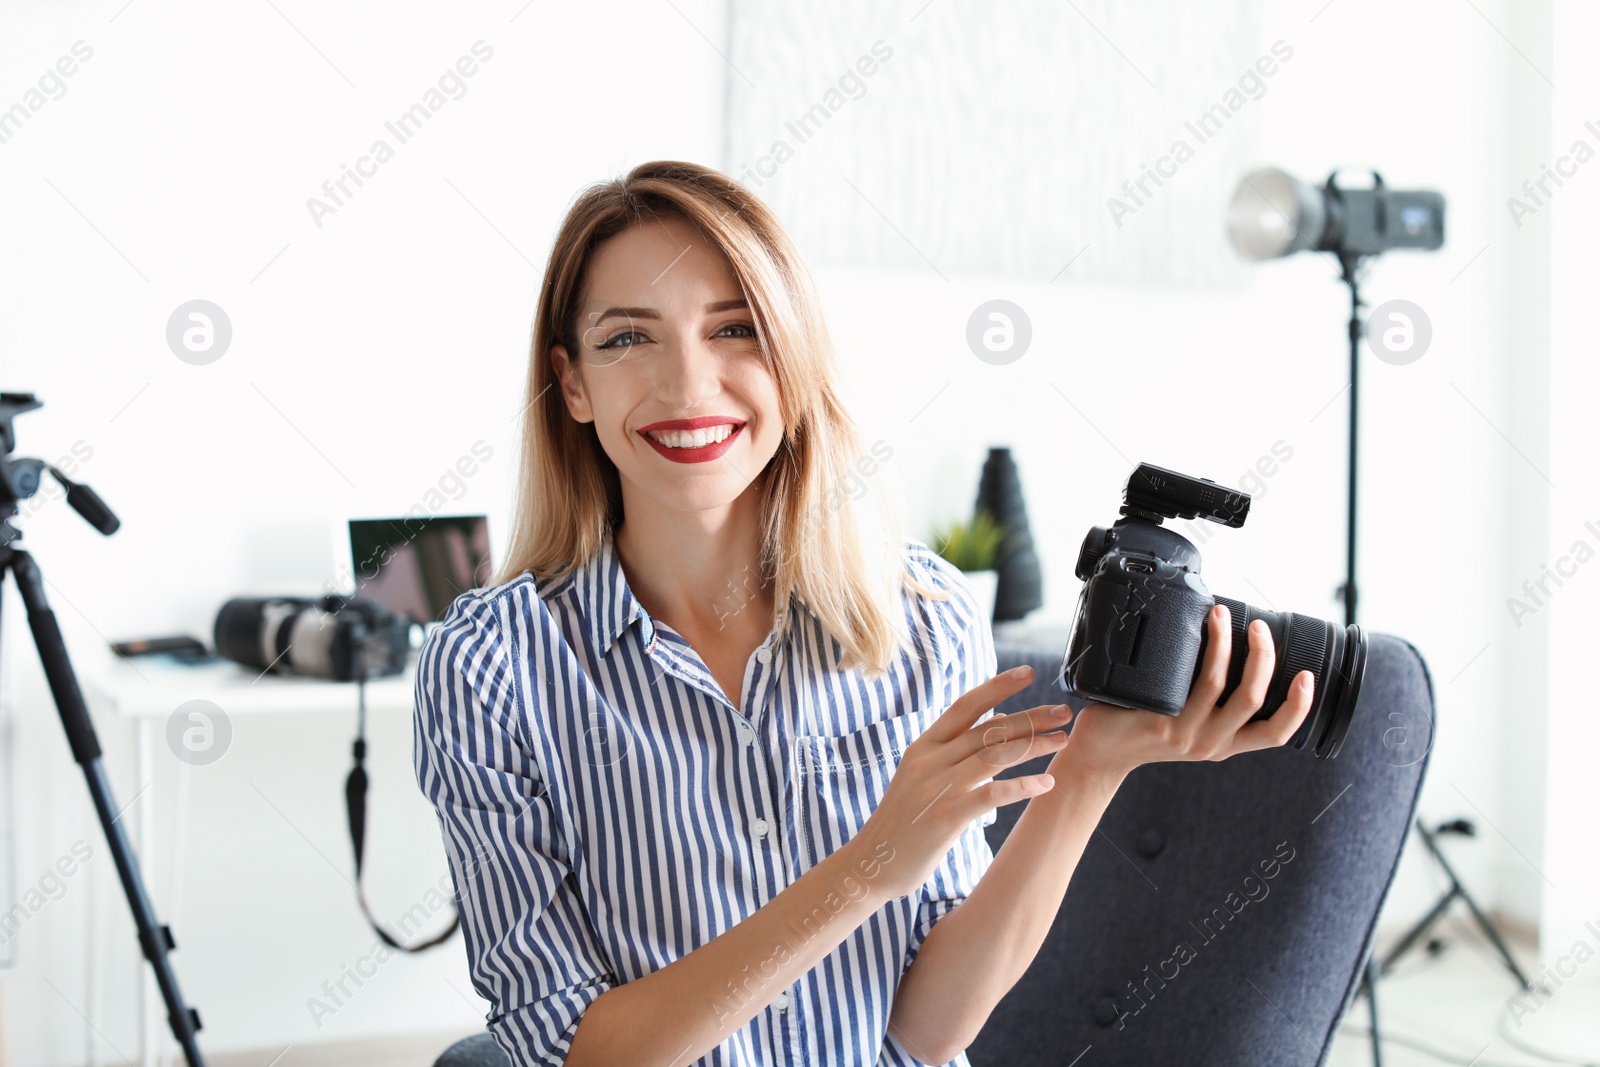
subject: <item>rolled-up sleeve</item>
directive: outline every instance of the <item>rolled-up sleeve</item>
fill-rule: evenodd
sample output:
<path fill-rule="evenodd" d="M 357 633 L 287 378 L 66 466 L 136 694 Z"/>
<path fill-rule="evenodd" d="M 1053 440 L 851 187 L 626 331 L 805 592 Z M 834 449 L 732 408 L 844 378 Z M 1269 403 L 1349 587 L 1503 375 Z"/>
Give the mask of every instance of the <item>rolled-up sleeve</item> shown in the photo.
<path fill-rule="evenodd" d="M 944 667 L 946 706 L 997 673 L 997 659 L 991 625 L 964 574 L 943 558 L 926 549 L 926 580 L 934 587 L 948 590 L 951 595 L 948 601 L 930 602 L 931 613 L 939 630 L 946 657 Z M 993 853 L 982 829 L 994 823 L 998 814 L 992 809 L 967 826 L 923 888 L 906 960 L 908 967 L 936 922 L 966 899 L 992 863 Z"/>
<path fill-rule="evenodd" d="M 421 649 L 415 684 L 414 762 L 418 785 L 436 809 L 458 899 L 472 984 L 491 1005 L 488 1027 L 514 1065 L 562 1064 L 580 1016 L 594 1000 L 616 983 L 576 889 L 568 840 L 531 743 L 519 669 L 500 617 L 515 594 L 503 592 L 491 599 L 476 592 L 459 596 Z"/>

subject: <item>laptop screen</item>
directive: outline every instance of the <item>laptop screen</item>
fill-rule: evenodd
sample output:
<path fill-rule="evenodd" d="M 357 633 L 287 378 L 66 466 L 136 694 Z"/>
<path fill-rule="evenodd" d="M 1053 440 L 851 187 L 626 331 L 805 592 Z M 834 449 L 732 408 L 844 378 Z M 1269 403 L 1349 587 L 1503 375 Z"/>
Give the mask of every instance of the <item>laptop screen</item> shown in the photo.
<path fill-rule="evenodd" d="M 441 620 L 454 599 L 462 593 L 487 584 L 492 570 L 486 516 L 437 516 L 428 518 L 350 519 L 348 525 L 356 593 L 423 624 Z"/>

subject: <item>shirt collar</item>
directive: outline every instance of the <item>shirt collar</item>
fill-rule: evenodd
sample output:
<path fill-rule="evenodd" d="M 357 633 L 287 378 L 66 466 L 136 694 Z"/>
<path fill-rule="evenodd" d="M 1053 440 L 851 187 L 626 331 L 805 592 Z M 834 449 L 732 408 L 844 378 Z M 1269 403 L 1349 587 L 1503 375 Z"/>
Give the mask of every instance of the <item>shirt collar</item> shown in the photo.
<path fill-rule="evenodd" d="M 655 627 L 649 615 L 632 593 L 614 546 L 613 533 L 608 529 L 595 553 L 576 573 L 575 588 L 581 612 L 586 617 L 592 645 L 603 658 L 623 633 L 640 620 L 642 642 L 647 648 L 655 637 Z M 805 606 L 797 597 L 793 602 L 797 610 Z"/>
<path fill-rule="evenodd" d="M 607 531 L 594 555 L 580 570 L 576 586 L 582 610 L 587 619 L 593 645 L 602 657 L 606 655 L 619 637 L 637 620 L 643 619 L 643 640 L 647 646 L 654 636 L 654 628 L 647 613 L 631 592 L 614 546 L 611 532 Z"/>

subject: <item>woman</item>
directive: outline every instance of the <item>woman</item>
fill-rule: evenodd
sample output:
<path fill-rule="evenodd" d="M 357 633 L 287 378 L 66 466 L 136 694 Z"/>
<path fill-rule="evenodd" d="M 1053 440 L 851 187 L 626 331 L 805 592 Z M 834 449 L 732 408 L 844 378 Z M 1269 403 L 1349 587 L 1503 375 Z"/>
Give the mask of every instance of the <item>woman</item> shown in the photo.
<path fill-rule="evenodd" d="M 1040 947 L 1090 833 L 1126 774 L 1153 760 L 1214 759 L 1286 742 L 1311 704 L 1308 671 L 1273 718 L 1252 724 L 1274 665 L 1270 637 L 1256 624 L 1241 686 L 1219 707 L 1231 637 L 1223 608 L 1212 613 L 1208 657 L 1179 718 L 1087 706 L 1067 736 L 1065 705 L 983 718 L 1031 680 L 1027 667 L 996 677 L 991 631 L 961 573 L 920 543 L 870 528 L 842 483 L 863 450 L 837 391 L 831 348 L 808 274 L 772 213 L 738 184 L 703 166 L 660 161 L 588 190 L 571 207 L 550 254 L 535 319 L 518 505 L 507 564 L 491 587 L 461 595 L 423 649 L 417 683 L 416 764 L 419 784 L 436 806 L 456 883 L 475 988 L 493 1004 L 489 1028 L 515 1064 L 966 1064 L 964 1049 Z M 1031 802 L 996 856 L 982 835 L 998 804 Z M 1047 773 L 992 781 L 998 770 L 1042 753 L 1054 753 Z"/>

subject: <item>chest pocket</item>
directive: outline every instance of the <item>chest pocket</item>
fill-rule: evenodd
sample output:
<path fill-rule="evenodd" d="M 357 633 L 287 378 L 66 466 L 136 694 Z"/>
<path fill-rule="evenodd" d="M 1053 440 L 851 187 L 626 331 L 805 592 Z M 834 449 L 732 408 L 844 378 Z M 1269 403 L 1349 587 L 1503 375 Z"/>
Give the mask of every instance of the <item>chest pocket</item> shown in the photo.
<path fill-rule="evenodd" d="M 848 733 L 832 736 L 800 735 L 794 739 L 796 824 L 799 850 L 808 869 L 858 833 L 881 800 L 906 748 L 944 712 L 942 706 L 908 710 Z"/>

